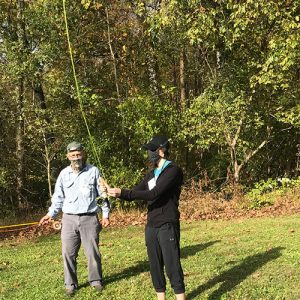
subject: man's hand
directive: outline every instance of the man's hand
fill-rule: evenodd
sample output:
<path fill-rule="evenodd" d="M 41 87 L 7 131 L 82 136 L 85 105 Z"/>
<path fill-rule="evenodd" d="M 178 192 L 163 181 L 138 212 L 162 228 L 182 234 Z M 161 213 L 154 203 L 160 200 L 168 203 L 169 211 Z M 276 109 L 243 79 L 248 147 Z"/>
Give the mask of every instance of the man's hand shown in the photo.
<path fill-rule="evenodd" d="M 103 178 L 104 177 L 100 177 L 99 182 L 101 191 L 103 192 L 107 192 L 107 191 L 110 187 Z"/>
<path fill-rule="evenodd" d="M 102 226 L 104 227 L 108 227 L 110 224 L 110 220 L 106 218 L 103 218 L 101 222 Z"/>
<path fill-rule="evenodd" d="M 39 222 L 39 225 L 42 225 L 47 224 L 53 221 L 53 220 L 50 216 L 46 215 L 44 217 L 43 216 Z"/>
<path fill-rule="evenodd" d="M 115 198 L 120 196 L 121 194 L 121 189 L 119 188 L 108 188 L 108 189 L 107 191 L 109 196 L 114 197 L 115 197 Z"/>

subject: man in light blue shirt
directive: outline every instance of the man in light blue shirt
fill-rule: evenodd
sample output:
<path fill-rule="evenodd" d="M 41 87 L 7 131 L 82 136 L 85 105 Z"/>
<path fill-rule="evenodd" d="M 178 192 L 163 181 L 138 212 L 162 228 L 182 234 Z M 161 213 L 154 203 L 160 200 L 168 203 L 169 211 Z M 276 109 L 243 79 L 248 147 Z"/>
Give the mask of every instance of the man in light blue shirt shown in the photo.
<path fill-rule="evenodd" d="M 102 224 L 100 224 L 98 217 L 98 209 L 96 197 L 103 196 L 102 190 L 106 184 L 97 167 L 85 163 L 86 158 L 82 144 L 75 142 L 71 142 L 67 147 L 67 157 L 71 165 L 63 169 L 60 173 L 57 179 L 51 205 L 47 214 L 40 220 L 40 224 L 45 224 L 51 221 L 59 212 L 63 211 L 61 239 L 62 237 L 62 252 L 64 264 L 64 275 L 66 291 L 67 295 L 72 296 L 78 287 L 76 267 L 76 261 L 81 242 L 88 260 L 88 269 L 90 285 L 98 291 L 102 290 L 103 286 L 101 256 L 99 250 L 99 234 L 101 229 L 101 225 L 105 227 L 109 225 L 109 203 L 105 200 L 102 206 Z"/>

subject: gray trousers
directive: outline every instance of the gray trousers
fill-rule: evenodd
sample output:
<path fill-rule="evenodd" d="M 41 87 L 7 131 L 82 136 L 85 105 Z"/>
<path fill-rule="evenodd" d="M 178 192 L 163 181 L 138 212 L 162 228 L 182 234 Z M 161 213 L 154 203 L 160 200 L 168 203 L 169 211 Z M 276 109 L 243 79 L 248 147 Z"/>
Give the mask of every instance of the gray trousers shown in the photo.
<path fill-rule="evenodd" d="M 102 280 L 102 273 L 101 256 L 99 250 L 99 235 L 101 228 L 98 217 L 97 215 L 75 215 L 63 214 L 62 223 L 61 239 L 62 241 L 62 252 L 64 267 L 64 279 L 66 288 L 74 287 L 78 287 L 77 270 L 77 263 L 76 261 L 81 244 L 83 245 L 84 251 L 88 261 L 88 279 L 91 285 L 99 284 Z"/>

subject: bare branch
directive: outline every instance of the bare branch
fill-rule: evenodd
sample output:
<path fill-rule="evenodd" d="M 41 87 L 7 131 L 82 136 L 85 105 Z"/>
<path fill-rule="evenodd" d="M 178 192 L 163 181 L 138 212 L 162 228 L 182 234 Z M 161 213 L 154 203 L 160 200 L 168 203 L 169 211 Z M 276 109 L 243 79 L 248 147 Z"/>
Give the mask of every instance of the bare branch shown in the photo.
<path fill-rule="evenodd" d="M 255 154 L 269 142 L 269 139 L 264 140 L 255 150 L 249 152 L 248 154 L 240 165 L 239 168 L 240 169 L 252 158 Z"/>
<path fill-rule="evenodd" d="M 242 115 L 242 117 L 239 122 L 239 126 L 238 127 L 234 138 L 232 142 L 232 148 L 234 148 L 235 147 L 240 134 L 243 122 L 244 117 Z"/>

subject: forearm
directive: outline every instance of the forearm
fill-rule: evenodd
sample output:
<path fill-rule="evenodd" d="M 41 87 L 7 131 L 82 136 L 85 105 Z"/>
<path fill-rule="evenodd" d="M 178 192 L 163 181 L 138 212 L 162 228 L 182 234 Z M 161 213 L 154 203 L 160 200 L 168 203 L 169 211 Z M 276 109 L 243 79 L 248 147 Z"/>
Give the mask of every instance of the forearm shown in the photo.
<path fill-rule="evenodd" d="M 154 199 L 153 192 L 146 190 L 136 190 L 122 189 L 121 192 L 120 198 L 127 201 L 144 200 L 148 201 Z"/>
<path fill-rule="evenodd" d="M 146 200 L 150 206 L 152 204 L 156 201 L 165 193 L 177 186 L 181 185 L 182 179 L 182 177 L 178 170 L 173 170 L 175 171 L 169 172 L 164 174 L 161 178 L 151 190 L 145 188 L 144 190 L 139 190 L 131 189 L 133 190 L 126 189 L 122 189 L 121 192 L 120 198 L 126 200 L 130 201 L 135 200 Z"/>
<path fill-rule="evenodd" d="M 52 218 L 53 218 L 60 212 L 61 212 L 63 204 L 63 199 L 53 199 L 52 202 L 51 206 L 49 207 L 47 215 L 51 217 Z"/>
<path fill-rule="evenodd" d="M 110 209 L 110 205 L 108 201 L 109 200 L 105 201 L 104 201 L 103 205 L 101 207 L 102 213 L 102 217 L 108 219 L 109 219 Z"/>
<path fill-rule="evenodd" d="M 133 197 L 132 198 L 131 192 L 134 191 L 146 191 L 146 180 L 147 182 L 146 176 L 140 183 L 131 189 L 118 189 L 119 191 L 116 196 L 120 198 L 121 199 L 128 201 L 138 200 L 142 200 L 144 199 L 140 199 Z"/>
<path fill-rule="evenodd" d="M 54 217 L 60 212 L 61 212 L 65 198 L 65 194 L 64 194 L 62 182 L 61 180 L 61 176 L 59 176 L 56 183 L 54 192 L 52 196 L 51 202 L 51 206 L 49 208 L 47 215 L 53 218 Z"/>

